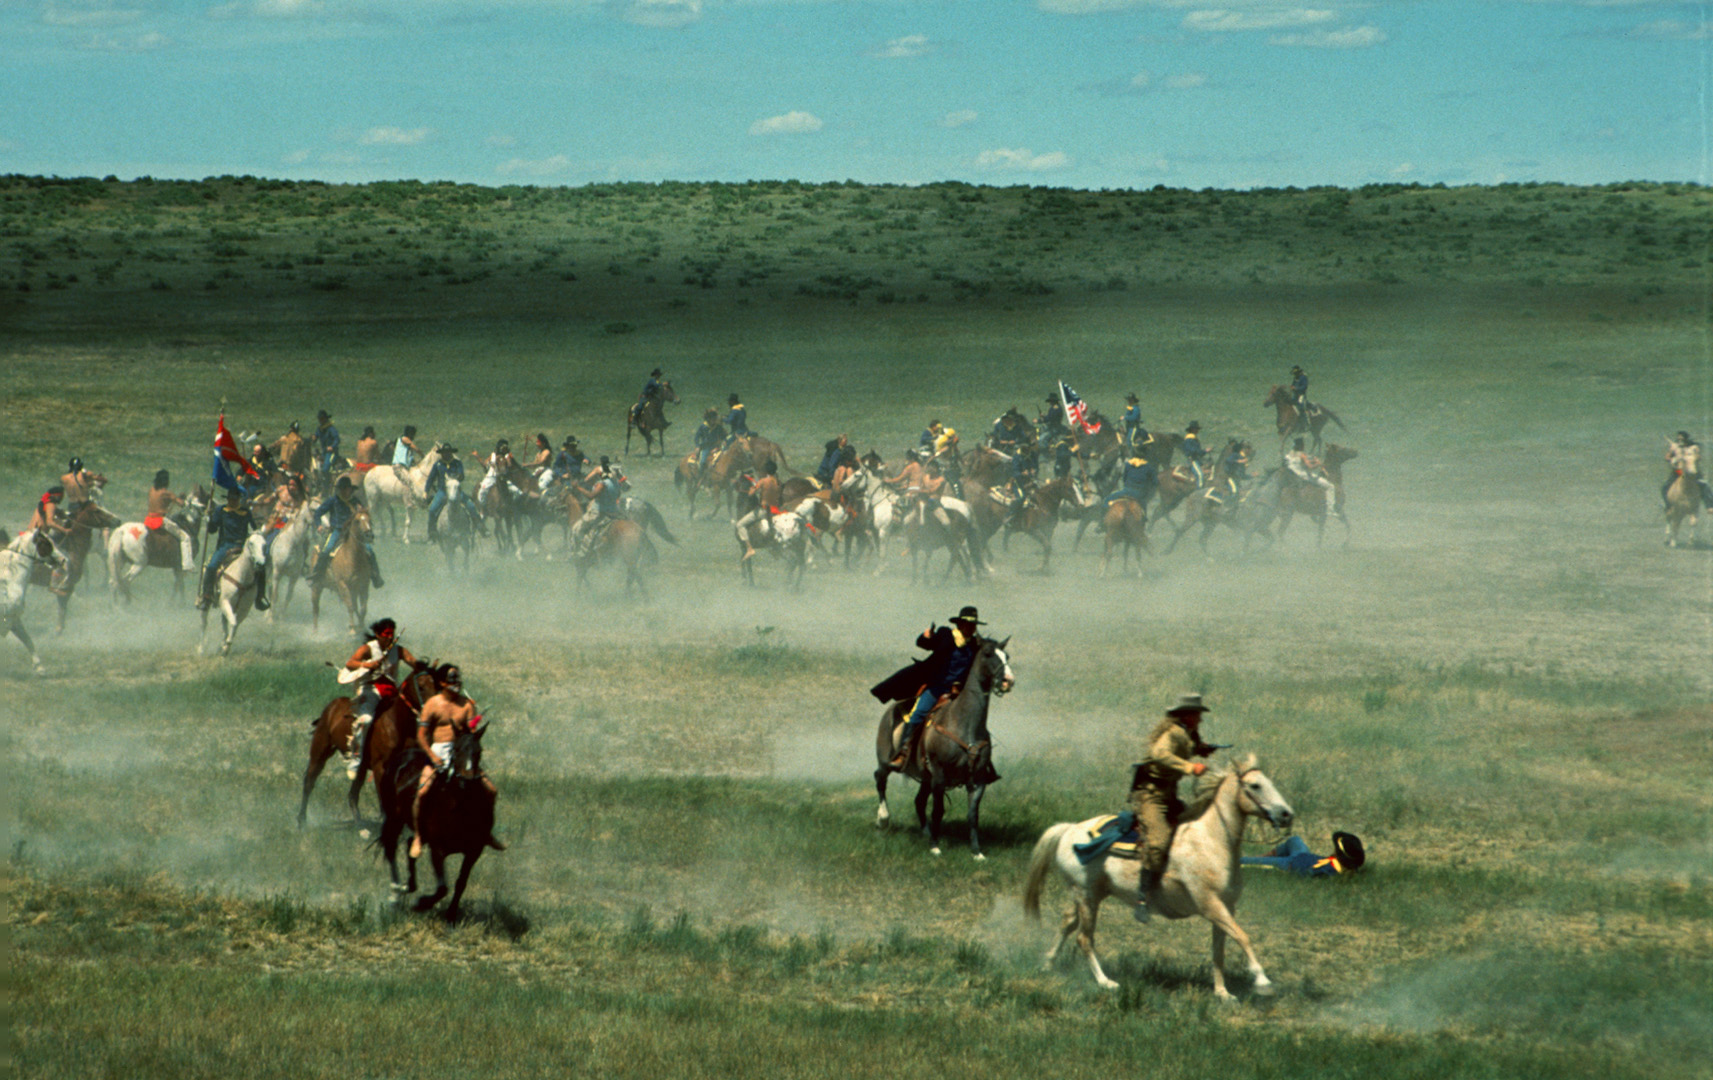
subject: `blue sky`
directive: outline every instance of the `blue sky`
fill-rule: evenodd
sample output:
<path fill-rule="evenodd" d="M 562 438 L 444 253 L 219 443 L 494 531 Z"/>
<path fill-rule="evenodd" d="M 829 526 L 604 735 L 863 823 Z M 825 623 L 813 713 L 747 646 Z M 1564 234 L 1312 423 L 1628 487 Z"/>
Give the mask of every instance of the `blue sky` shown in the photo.
<path fill-rule="evenodd" d="M 350 182 L 404 178 L 557 185 L 610 181 L 787 179 L 914 183 L 942 180 L 1083 187 L 1233 187 L 1400 182 L 1709 180 L 1708 136 L 1713 4 L 1614 0 L 1305 0 L 315 0 L 0 0 L 0 173 L 185 177 L 234 174 Z"/>

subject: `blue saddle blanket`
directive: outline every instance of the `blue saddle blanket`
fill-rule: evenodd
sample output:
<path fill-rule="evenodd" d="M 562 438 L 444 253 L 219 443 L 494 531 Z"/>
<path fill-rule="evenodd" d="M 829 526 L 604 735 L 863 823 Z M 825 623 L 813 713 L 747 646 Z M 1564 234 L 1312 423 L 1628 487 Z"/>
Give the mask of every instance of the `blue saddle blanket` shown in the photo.
<path fill-rule="evenodd" d="M 1090 831 L 1090 838 L 1085 842 L 1074 845 L 1073 849 L 1082 865 L 1088 865 L 1105 857 L 1138 858 L 1139 833 L 1137 817 L 1133 811 L 1126 810 L 1118 814 L 1100 819 Z"/>

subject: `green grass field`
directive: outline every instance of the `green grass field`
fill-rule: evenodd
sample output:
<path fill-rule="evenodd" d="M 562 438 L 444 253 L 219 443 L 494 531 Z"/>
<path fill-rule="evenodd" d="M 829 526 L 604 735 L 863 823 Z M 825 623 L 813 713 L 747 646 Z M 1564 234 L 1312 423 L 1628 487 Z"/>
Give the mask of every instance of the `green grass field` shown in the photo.
<path fill-rule="evenodd" d="M 72 181 L 0 178 L 0 522 L 14 529 L 73 453 L 111 478 L 106 504 L 133 520 L 155 468 L 205 483 L 214 415 L 269 437 L 327 407 L 347 436 L 409 424 L 468 449 L 540 432 L 618 454 L 626 405 L 655 364 L 680 390 L 669 447 L 682 453 L 700 410 L 740 390 L 757 427 L 808 469 L 833 433 L 895 461 L 931 416 L 955 425 L 969 446 L 1008 405 L 1032 412 L 1060 377 L 1112 416 L 1136 389 L 1149 425 L 1276 444 L 1262 396 L 1297 363 L 1346 422 L 1351 545 L 1316 549 L 1308 522 L 1245 556 L 1234 533 L 1148 560 L 1141 579 L 1097 579 L 1098 540 L 1060 527 L 1050 576 L 1021 537 L 986 582 L 910 585 L 908 568 L 813 571 L 799 594 L 767 563 L 742 587 L 728 522 L 686 519 L 666 460 L 627 459 L 628 474 L 678 533 L 634 602 L 609 568 L 578 594 L 564 561 L 479 554 L 469 577 L 447 577 L 438 551 L 381 540 L 388 585 L 374 600 L 420 655 L 457 659 L 494 726 L 487 745 L 509 851 L 482 859 L 459 927 L 386 907 L 385 869 L 342 822 L 341 785 L 324 778 L 304 832 L 293 825 L 310 721 L 336 689 L 324 664 L 349 650 L 338 609 L 312 634 L 304 596 L 274 624 L 252 617 L 227 661 L 195 657 L 197 619 L 158 572 L 143 575 L 133 608 L 114 610 L 99 571 L 79 589 L 62 638 L 40 593 L 26 611 L 50 672 L 37 680 L 17 643 L 4 644 L 14 1062 L 26 1076 L 883 1076 L 908 1068 L 1019 1079 L 1142 1070 L 1165 1076 L 1695 1077 L 1706 1074 L 1713 1009 L 1713 551 L 1666 549 L 1658 499 L 1665 435 L 1710 432 L 1709 194 L 1690 185 L 1226 192 L 676 185 L 572 189 Z M 1041 971 L 1050 928 L 1026 923 L 1018 899 L 1030 845 L 1047 825 L 1118 808 L 1147 728 L 1178 691 L 1210 696 L 1210 737 L 1258 754 L 1318 850 L 1335 828 L 1364 836 L 1371 865 L 1356 878 L 1309 882 L 1252 873 L 1238 914 L 1282 994 L 1223 1008 L 1212 999 L 1205 923 L 1139 926 L 1109 907 L 1098 940 L 1119 993 L 1099 992 L 1079 961 Z M 984 864 L 967 854 L 960 797 L 941 860 L 910 829 L 874 830 L 872 684 L 910 656 L 909 639 L 967 602 L 1007 635 L 1020 684 L 992 713 L 1001 781 L 984 802 Z M 894 822 L 909 819 L 909 789 L 893 784 Z"/>

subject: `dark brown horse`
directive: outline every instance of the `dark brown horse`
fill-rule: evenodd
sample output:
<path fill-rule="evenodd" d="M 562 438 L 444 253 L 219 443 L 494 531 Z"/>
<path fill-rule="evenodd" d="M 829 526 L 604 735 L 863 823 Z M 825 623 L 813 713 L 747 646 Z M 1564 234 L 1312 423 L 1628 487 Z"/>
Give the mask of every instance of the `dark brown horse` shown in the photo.
<path fill-rule="evenodd" d="M 69 600 L 82 576 L 92 543 L 94 530 L 111 529 L 122 524 L 121 520 L 90 500 L 69 513 L 63 523 L 68 532 L 51 537 L 65 560 L 64 571 L 50 570 L 46 563 L 37 563 L 32 570 L 31 584 L 48 589 L 57 599 L 56 634 L 63 632 Z"/>
<path fill-rule="evenodd" d="M 1293 435 L 1306 433 L 1312 440 L 1312 452 L 1319 453 L 1323 444 L 1321 432 L 1329 420 L 1337 424 L 1340 430 L 1348 430 L 1337 415 L 1323 405 L 1309 403 L 1309 415 L 1305 418 L 1296 406 L 1288 388 L 1274 384 L 1262 404 L 1276 408 L 1276 427 L 1281 440 L 1281 449 Z"/>
<path fill-rule="evenodd" d="M 964 685 L 954 698 L 937 705 L 926 720 L 916 745 L 900 771 L 920 785 L 914 801 L 919 825 L 931 843 L 931 854 L 941 855 L 940 828 L 943 820 L 945 792 L 958 786 L 967 790 L 970 845 L 975 858 L 983 860 L 979 838 L 979 809 L 986 787 L 1000 778 L 992 763 L 993 743 L 986 724 L 991 698 L 1008 692 L 1016 682 L 1005 650 L 1010 637 L 1000 641 L 983 640 Z M 886 803 L 888 779 L 894 770 L 890 763 L 900 751 L 899 742 L 915 698 L 887 706 L 881 714 L 876 745 L 878 766 L 874 773 L 879 802 L 875 827 L 884 829 L 891 818 Z M 926 809 L 930 797 L 933 805 L 931 818 Z"/>
<path fill-rule="evenodd" d="M 1150 551 L 1146 531 L 1146 513 L 1136 499 L 1121 496 L 1107 506 L 1103 519 L 1105 530 L 1105 546 L 1100 565 L 1100 576 L 1106 577 L 1111 554 L 1115 546 L 1121 548 L 1121 573 L 1128 573 L 1132 551 Z M 1142 563 L 1139 553 L 1137 559 L 1137 573 L 1140 577 Z"/>
<path fill-rule="evenodd" d="M 1060 517 L 1061 504 L 1068 500 L 1077 500 L 1071 477 L 1065 476 L 1037 487 L 1026 505 L 1007 519 L 1003 527 L 1002 544 L 1008 551 L 1009 536 L 1014 532 L 1021 532 L 1035 539 L 1043 548 L 1043 560 L 1039 572 L 1047 574 L 1052 550 L 1052 536 Z"/>
<path fill-rule="evenodd" d="M 417 898 L 413 910 L 427 912 L 448 894 L 444 863 L 450 855 L 461 855 L 461 866 L 444 918 L 455 923 L 461 916 L 461 904 L 472 870 L 488 846 L 500 847 L 493 840 L 495 794 L 480 768 L 481 742 L 486 726 L 459 731 L 452 745 L 450 767 L 435 778 L 416 817 L 421 826 L 420 837 L 429 855 L 436 879 L 436 890 Z M 406 828 L 412 827 L 415 799 L 422 772 L 429 760 L 414 743 L 396 749 L 386 762 L 378 789 L 382 796 L 383 826 L 378 842 L 387 861 L 393 890 L 399 901 L 417 889 L 416 860 L 407 854 L 408 881 L 400 884 L 397 863 L 397 847 Z"/>
<path fill-rule="evenodd" d="M 415 739 L 415 717 L 425 700 L 434 693 L 431 665 L 419 663 L 404 680 L 397 694 L 389 698 L 372 722 L 367 742 L 367 754 L 357 777 L 349 784 L 348 799 L 353 822 L 360 825 L 359 800 L 365 780 L 373 779 L 378 798 L 384 798 L 382 790 L 384 765 L 395 750 L 402 746 L 413 744 Z M 330 701 L 312 723 L 309 754 L 302 785 L 302 798 L 297 817 L 298 827 L 304 827 L 311 794 L 328 761 L 348 745 L 355 720 L 355 700 L 350 697 L 337 697 Z"/>
<path fill-rule="evenodd" d="M 665 418 L 664 405 L 668 403 L 677 404 L 680 400 L 668 379 L 661 382 L 661 395 L 649 398 L 638 408 L 627 408 L 625 452 L 628 456 L 632 432 L 640 433 L 645 440 L 645 456 L 652 454 L 657 439 L 661 455 L 665 456 L 664 433 L 671 423 Z"/>

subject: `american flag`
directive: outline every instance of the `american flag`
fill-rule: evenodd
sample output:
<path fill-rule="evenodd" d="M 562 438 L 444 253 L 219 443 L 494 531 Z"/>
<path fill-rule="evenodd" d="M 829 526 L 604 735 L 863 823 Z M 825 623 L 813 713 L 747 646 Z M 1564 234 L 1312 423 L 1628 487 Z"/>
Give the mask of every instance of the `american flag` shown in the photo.
<path fill-rule="evenodd" d="M 1067 419 L 1075 423 L 1085 434 L 1094 435 L 1101 430 L 1102 424 L 1098 422 L 1090 424 L 1088 420 L 1088 404 L 1066 383 L 1059 381 L 1058 386 L 1060 395 Z"/>
<path fill-rule="evenodd" d="M 259 479 L 259 475 L 241 453 L 234 438 L 224 424 L 224 417 L 222 413 L 218 419 L 214 445 L 212 479 L 214 483 L 229 490 L 243 490 L 238 475 Z M 239 472 L 234 474 L 234 465 Z"/>

